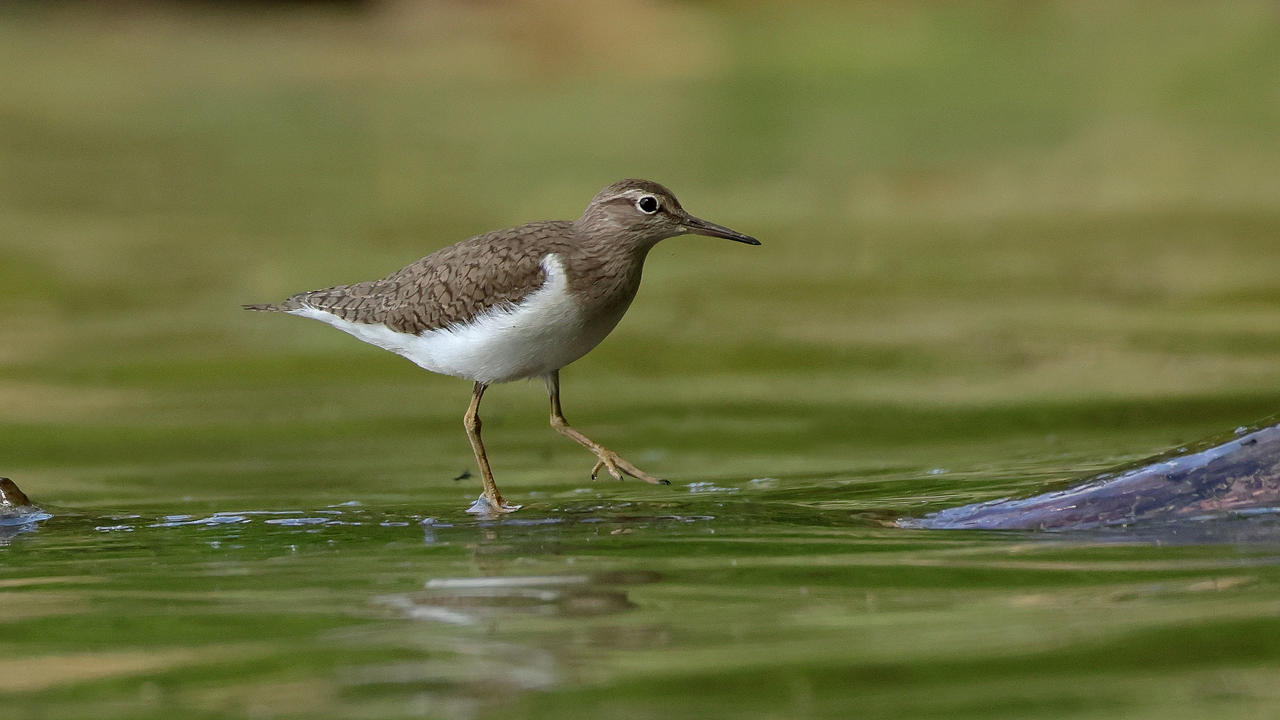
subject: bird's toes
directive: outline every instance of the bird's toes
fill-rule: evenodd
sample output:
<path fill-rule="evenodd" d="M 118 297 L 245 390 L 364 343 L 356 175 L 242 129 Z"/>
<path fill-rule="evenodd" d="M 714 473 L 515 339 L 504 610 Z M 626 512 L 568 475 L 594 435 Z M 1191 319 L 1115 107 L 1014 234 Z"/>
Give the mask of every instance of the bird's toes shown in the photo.
<path fill-rule="evenodd" d="M 484 518 L 493 518 L 503 514 L 514 512 L 520 509 L 522 505 L 513 505 L 500 498 L 495 502 L 482 493 L 466 510 L 467 513 Z"/>
<path fill-rule="evenodd" d="M 591 471 L 591 476 L 593 480 L 597 479 L 599 471 L 603 468 L 607 470 L 612 477 L 619 481 L 624 480 L 624 475 L 638 479 L 651 484 L 671 485 L 668 480 L 656 478 L 642 471 L 620 456 L 609 450 L 602 448 L 596 451 L 598 459 Z"/>
<path fill-rule="evenodd" d="M 619 468 L 616 457 L 611 455 L 613 454 L 606 450 L 598 455 L 598 459 L 592 470 L 591 476 L 593 480 L 596 479 L 601 468 L 606 469 L 610 476 L 619 481 L 623 480 L 623 472 Z"/>
<path fill-rule="evenodd" d="M 650 475 L 635 466 L 621 457 L 617 457 L 618 465 L 626 474 L 650 484 L 670 484 L 669 481 L 663 480 Z"/>

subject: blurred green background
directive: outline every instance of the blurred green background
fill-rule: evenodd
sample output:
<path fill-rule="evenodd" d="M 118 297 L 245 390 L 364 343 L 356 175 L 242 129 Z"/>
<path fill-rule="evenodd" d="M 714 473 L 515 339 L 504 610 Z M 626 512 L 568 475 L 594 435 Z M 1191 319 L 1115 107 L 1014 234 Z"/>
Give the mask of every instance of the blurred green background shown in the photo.
<path fill-rule="evenodd" d="M 100 474 L 138 458 L 235 463 L 263 460 L 292 429 L 308 428 L 327 462 L 352 457 L 335 439 L 365 445 L 392 433 L 395 455 L 415 453 L 415 439 L 448 428 L 449 470 L 470 464 L 456 427 L 468 389 L 312 323 L 241 313 L 239 303 L 276 300 L 298 290 L 378 277 L 437 248 L 481 231 L 538 219 L 575 217 L 599 187 L 625 176 L 651 177 L 672 187 L 692 211 L 765 239 L 759 251 L 691 237 L 664 242 L 651 256 L 643 293 L 615 337 L 565 373 L 566 410 L 576 422 L 634 436 L 680 428 L 668 474 L 721 455 L 717 443 L 759 448 L 762 436 L 789 449 L 847 456 L 862 427 L 880 428 L 901 411 L 1149 403 L 1170 414 L 1197 398 L 1238 396 L 1245 419 L 1280 406 L 1280 251 L 1280 20 L 1274 3 L 792 3 L 403 3 L 355 5 L 10 5 L 0 20 L 0 309 L 4 318 L 0 373 L 4 466 L 67 500 L 128 495 L 130 483 L 102 487 Z M 494 392 L 488 413 L 541 422 L 540 389 Z M 768 432 L 751 439 L 723 431 L 723 406 Z M 849 426 L 807 422 L 814 411 Z"/>
<path fill-rule="evenodd" d="M 485 230 L 541 219 L 575 217 L 599 188 L 623 177 L 648 177 L 670 186 L 693 213 L 761 238 L 760 249 L 691 236 L 662 242 L 650 256 L 641 295 L 615 334 L 563 374 L 565 411 L 574 424 L 658 476 L 728 485 L 769 476 L 788 522 L 845 522 L 849 511 L 899 514 L 1022 491 L 1242 424 L 1280 409 L 1280 16 L 1276 2 L 759 2 L 541 2 L 203 3 L 9 3 L 0 8 L 0 468 L 38 501 L 96 517 L 110 511 L 148 515 L 360 501 L 455 514 L 479 489 L 451 479 L 473 463 L 460 424 L 470 384 L 432 374 L 313 322 L 241 312 L 240 303 L 274 301 L 301 290 L 379 277 L 440 247 Z M 520 383 L 486 395 L 486 441 L 503 492 L 544 515 L 583 486 L 591 458 L 547 429 L 542 387 Z M 145 607 L 217 589 L 164 573 L 187 547 L 170 532 L 161 547 L 138 535 L 121 558 L 160 557 L 127 591 Z M 1253 711 L 1267 684 L 1245 673 L 1222 705 L 1204 705 L 1144 675 L 1149 714 Z M 948 716 L 991 716 L 924 682 L 878 696 L 886 717 L 908 695 Z M 61 688 L 65 718 L 78 701 L 135 692 L 127 683 L 90 691 L 46 668 L 52 680 L 21 697 L 34 709 L 41 688 Z M 60 632 L 57 619 L 30 608 L 44 632 L 111 642 L 125 626 L 148 638 L 153 629 L 114 621 Z M 961 627 L 951 648 L 985 643 L 1001 605 L 988 616 L 950 615 L 926 627 Z M 762 718 L 849 710 L 809 686 Z M 680 546 L 636 544 L 615 560 L 651 567 L 682 557 Z M 368 537 L 331 581 L 352 580 L 389 551 Z M 666 503 L 663 489 L 589 485 L 608 502 Z M 1228 654 L 1200 633 L 1186 672 L 1212 674 Z M 881 589 L 945 591 L 952 578 L 888 575 Z M 1274 573 L 1246 581 L 1260 619 L 1273 611 Z M 33 550 L 12 572 L 51 577 L 84 569 L 37 560 Z M 1058 670 L 1115 660 L 1103 650 L 1055 656 Z M 264 621 L 282 652 L 312 629 Z M 619 682 L 635 667 L 609 657 L 593 683 Z M 5 648 L 16 656 L 66 647 L 31 636 Z M 81 547 L 47 526 L 27 546 Z M 1063 611 L 1051 601 L 1023 628 L 1029 637 Z M 1098 718 L 1084 691 L 1058 706 Z M 1073 604 L 1089 594 L 1077 573 L 1062 580 Z M 907 615 L 883 648 L 921 627 Z M 983 575 L 971 587 L 999 594 L 1003 579 Z M 318 570 L 310 567 L 281 586 L 299 591 Z M 759 578 L 738 579 L 745 597 L 760 592 Z M 1272 646 L 1248 656 L 1274 668 Z M 1148 660 L 1118 652 L 1130 673 Z M 281 682 L 275 658 L 256 669 Z M 179 652 L 138 670 L 187 661 Z M 1032 698 L 1005 711 L 1045 710 Z M 89 594 L 95 608 L 123 599 Z M 1241 621 L 1244 634 L 1276 628 Z"/>

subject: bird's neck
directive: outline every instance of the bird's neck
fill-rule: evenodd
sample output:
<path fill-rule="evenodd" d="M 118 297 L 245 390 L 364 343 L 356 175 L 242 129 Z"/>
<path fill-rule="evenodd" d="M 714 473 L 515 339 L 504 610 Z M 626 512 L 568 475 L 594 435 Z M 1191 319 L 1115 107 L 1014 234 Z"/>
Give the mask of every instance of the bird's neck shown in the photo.
<path fill-rule="evenodd" d="M 572 291 L 589 306 L 603 313 L 614 314 L 625 310 L 635 296 L 640 284 L 644 262 L 651 245 L 632 245 L 605 240 L 588 240 L 577 245 L 565 260 L 567 273 Z"/>

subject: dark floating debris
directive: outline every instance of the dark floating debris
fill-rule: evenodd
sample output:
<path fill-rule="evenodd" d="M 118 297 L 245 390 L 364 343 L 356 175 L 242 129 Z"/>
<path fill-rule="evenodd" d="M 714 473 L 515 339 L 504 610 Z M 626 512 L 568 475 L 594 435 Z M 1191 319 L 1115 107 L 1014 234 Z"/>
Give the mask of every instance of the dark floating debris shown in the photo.
<path fill-rule="evenodd" d="M 0 478 L 0 543 L 4 543 L 17 534 L 35 529 L 38 522 L 48 519 L 53 516 L 33 505 L 25 493 L 10 478 Z"/>
<path fill-rule="evenodd" d="M 1273 416 L 1262 429 L 1237 428 L 1231 433 L 1097 475 L 1066 489 L 1022 499 L 1002 499 L 943 510 L 922 518 L 905 518 L 898 521 L 900 527 L 934 529 L 996 529 L 1079 530 L 1153 521 L 1199 520 L 1215 518 L 1280 513 L 1280 425 Z"/>
<path fill-rule="evenodd" d="M 24 492 L 10 478 L 0 478 L 0 507 L 9 508 L 24 508 L 33 506 Z"/>

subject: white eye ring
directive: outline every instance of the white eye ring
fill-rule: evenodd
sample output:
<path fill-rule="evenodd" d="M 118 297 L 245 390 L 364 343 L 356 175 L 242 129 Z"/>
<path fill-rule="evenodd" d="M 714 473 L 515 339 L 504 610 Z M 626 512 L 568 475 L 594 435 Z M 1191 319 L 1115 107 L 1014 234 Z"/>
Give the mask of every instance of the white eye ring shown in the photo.
<path fill-rule="evenodd" d="M 657 212 L 660 207 L 660 203 L 657 198 L 651 195 L 645 195 L 636 200 L 636 208 L 642 213 L 651 215 Z"/>

